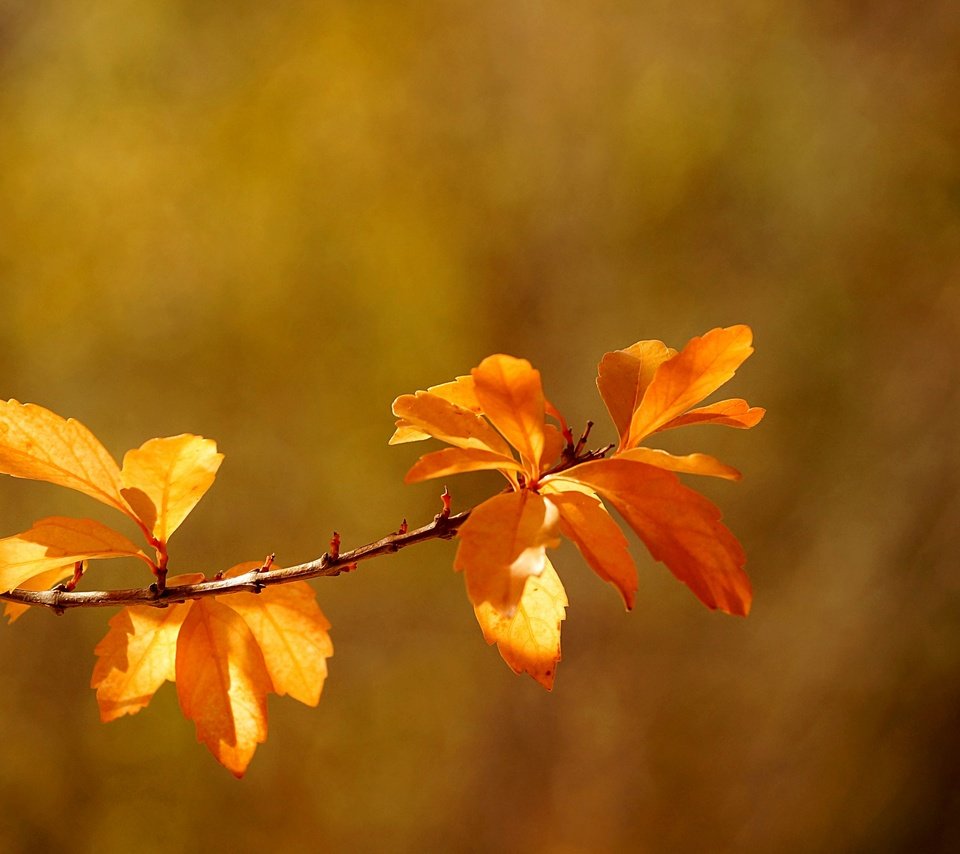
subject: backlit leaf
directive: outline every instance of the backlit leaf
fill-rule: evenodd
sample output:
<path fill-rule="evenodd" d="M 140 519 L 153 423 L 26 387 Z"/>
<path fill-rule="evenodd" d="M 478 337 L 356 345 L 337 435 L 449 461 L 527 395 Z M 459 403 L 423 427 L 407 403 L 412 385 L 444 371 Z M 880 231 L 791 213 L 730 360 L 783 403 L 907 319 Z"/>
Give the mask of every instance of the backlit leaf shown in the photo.
<path fill-rule="evenodd" d="M 738 480 L 742 477 L 739 471 L 721 462 L 712 456 L 700 453 L 696 453 L 680 456 L 671 454 L 662 450 L 643 447 L 639 447 L 618 454 L 615 458 L 643 462 L 670 471 L 713 476 L 731 480 Z"/>
<path fill-rule="evenodd" d="M 267 729 L 266 693 L 273 687 L 262 653 L 254 635 L 242 617 L 230 607 L 213 599 L 201 599 L 193 602 L 180 630 L 176 650 L 176 680 L 179 702 L 183 714 L 194 722 L 198 738 L 225 767 L 238 777 L 242 776 L 258 745 L 266 739 Z"/>
<path fill-rule="evenodd" d="M 727 328 L 714 329 L 702 336 L 691 339 L 679 354 L 661 364 L 647 387 L 642 400 L 631 421 L 627 440 L 621 447 L 631 447 L 702 400 L 730 379 L 738 367 L 753 351 L 751 345 L 752 333 L 749 327 L 740 325 Z"/>
<path fill-rule="evenodd" d="M 191 607 L 191 603 L 182 603 L 160 609 L 147 606 L 135 606 L 122 609 L 109 621 L 110 629 L 94 650 L 97 659 L 90 685 L 95 689 L 102 722 L 109 722 L 127 714 L 135 714 L 148 705 L 155 693 L 165 681 L 174 681 L 177 639 L 181 626 Z"/>
<path fill-rule="evenodd" d="M 464 472 L 485 470 L 522 471 L 523 467 L 513 458 L 482 449 L 470 448 L 448 448 L 423 455 L 406 474 L 405 482 L 412 483 Z"/>
<path fill-rule="evenodd" d="M 535 493 L 524 491 L 494 496 L 476 507 L 458 531 L 459 545 L 454 564 L 456 570 L 464 572 L 469 598 L 475 607 L 485 602 L 509 617 L 519 602 L 528 577 L 540 575 L 546 563 L 545 548 L 558 545 L 557 526 L 558 512 L 555 506 Z"/>
<path fill-rule="evenodd" d="M 566 478 L 573 478 L 593 488 L 612 504 L 641 538 L 655 559 L 661 561 L 709 607 L 740 615 L 748 614 L 752 596 L 750 582 L 743 569 L 745 557 L 742 547 L 730 531 L 722 524 L 720 510 L 706 498 L 681 484 L 673 473 L 643 463 L 619 458 L 584 463 L 562 474 Z"/>
<path fill-rule="evenodd" d="M 0 402 L 0 472 L 16 477 L 45 481 L 79 491 L 129 516 L 133 516 L 121 494 L 120 472 L 116 462 L 92 433 L 78 421 L 64 418 L 36 404 L 22 404 L 13 399 Z"/>
<path fill-rule="evenodd" d="M 488 450 L 507 457 L 511 456 L 510 448 L 503 439 L 483 417 L 467 409 L 428 392 L 418 392 L 414 395 L 402 395 L 393 402 L 393 412 L 408 425 L 456 447 Z"/>
<path fill-rule="evenodd" d="M 668 422 L 657 430 L 662 431 L 688 425 L 714 424 L 746 429 L 753 427 L 764 417 L 766 410 L 760 407 L 750 407 L 746 401 L 741 399 L 727 399 L 702 407 L 692 409 Z"/>
<path fill-rule="evenodd" d="M 333 655 L 333 646 L 329 634 L 330 625 L 318 606 L 313 589 L 304 581 L 267 587 L 260 594 L 244 593 L 234 594 L 220 599 L 242 617 L 259 645 L 275 692 L 280 695 L 286 694 L 310 706 L 317 705 L 327 673 L 326 659 Z M 240 574 L 256 567 L 257 563 L 246 563 L 234 569 Z"/>
<path fill-rule="evenodd" d="M 521 598 L 513 614 L 509 616 L 503 614 L 486 601 L 475 605 L 475 613 L 486 641 L 490 644 L 496 643 L 505 662 L 518 674 L 527 673 L 548 690 L 552 690 L 557 665 L 561 657 L 560 630 L 568 602 L 563 586 L 550 561 L 545 559 L 541 574 L 528 578 Z"/>
<path fill-rule="evenodd" d="M 136 557 L 149 563 L 144 553 L 120 533 L 94 520 L 63 517 L 50 517 L 37 522 L 27 531 L 0 540 L 0 592 L 7 592 L 29 578 L 84 560 L 124 557 Z"/>
<path fill-rule="evenodd" d="M 560 532 L 573 542 L 587 562 L 601 578 L 617 587 L 621 594 L 628 610 L 633 609 L 638 585 L 637 570 L 629 551 L 628 543 L 623 533 L 598 500 L 582 493 L 573 491 L 550 496 L 548 500 L 556 506 L 560 513 Z"/>
<path fill-rule="evenodd" d="M 212 484 L 223 458 L 216 450 L 216 443 L 212 440 L 188 434 L 148 440 L 138 449 L 129 451 L 125 455 L 121 474 L 124 487 L 121 493 L 146 526 L 158 540 L 165 543 L 179 526 Z"/>
<path fill-rule="evenodd" d="M 429 387 L 426 391 L 459 406 L 480 414 L 480 407 L 476 397 L 474 382 L 472 376 L 457 376 L 453 381 Z M 396 424 L 396 431 L 387 444 L 398 444 L 429 439 L 431 434 L 418 429 L 403 419 L 399 419 Z"/>
<path fill-rule="evenodd" d="M 519 451 L 521 458 L 535 478 L 539 473 L 539 466 L 544 447 L 545 404 L 540 375 L 526 360 L 499 354 L 484 359 L 472 372 L 477 398 L 484 413 L 505 438 Z"/>
<path fill-rule="evenodd" d="M 607 353 L 602 358 L 598 367 L 597 385 L 603 400 L 615 424 L 622 442 L 626 440 L 631 420 L 656 370 L 664 361 L 675 356 L 677 351 L 668 347 L 658 340 L 644 340 L 636 343 L 628 348 Z"/>

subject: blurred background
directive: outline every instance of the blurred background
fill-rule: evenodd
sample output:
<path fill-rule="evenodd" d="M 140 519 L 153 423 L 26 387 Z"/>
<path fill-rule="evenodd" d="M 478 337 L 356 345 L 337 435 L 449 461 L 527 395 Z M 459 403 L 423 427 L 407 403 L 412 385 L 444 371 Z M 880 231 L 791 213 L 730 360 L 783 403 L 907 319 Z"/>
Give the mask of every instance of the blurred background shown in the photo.
<path fill-rule="evenodd" d="M 215 438 L 227 456 L 216 484 L 171 543 L 174 570 L 213 572 L 275 551 L 285 566 L 319 556 L 336 527 L 348 548 L 434 515 L 441 483 L 404 486 L 403 473 L 427 445 L 388 447 L 393 397 L 464 373 L 493 351 L 525 356 L 542 370 L 548 394 L 575 425 L 594 417 L 598 444 L 614 434 L 592 383 L 601 354 L 648 337 L 677 346 L 714 326 L 750 323 L 757 351 L 719 396 L 742 396 L 770 413 L 754 432 L 692 427 L 663 440 L 672 451 L 708 451 L 745 472 L 741 484 L 699 482 L 745 545 L 757 599 L 747 620 L 710 613 L 636 544 L 642 590 L 631 615 L 568 547 L 554 555 L 571 600 L 555 692 L 513 675 L 482 639 L 453 564 L 454 544 L 434 541 L 315 584 L 337 647 L 319 708 L 271 697 L 271 732 L 241 783 L 215 764 L 180 714 L 170 685 L 138 716 L 101 726 L 88 677 L 110 612 L 30 613 L 0 632 L 0 836 L 4 850 L 135 851 L 948 851 L 960 846 L 960 615 L 958 453 L 960 347 L 960 11 L 954 2 L 489 2 L 223 2 L 0 0 L 0 395 L 38 403 L 87 424 L 118 457 L 147 438 L 191 431 Z M 58 488 L 5 478 L 0 485 L 0 535 L 13 534 L 43 515 L 78 514 L 109 520 L 110 510 Z M 455 510 L 467 508 L 500 486 L 493 474 L 451 479 Z M 139 571 L 103 564 L 87 582 L 140 583 Z"/>

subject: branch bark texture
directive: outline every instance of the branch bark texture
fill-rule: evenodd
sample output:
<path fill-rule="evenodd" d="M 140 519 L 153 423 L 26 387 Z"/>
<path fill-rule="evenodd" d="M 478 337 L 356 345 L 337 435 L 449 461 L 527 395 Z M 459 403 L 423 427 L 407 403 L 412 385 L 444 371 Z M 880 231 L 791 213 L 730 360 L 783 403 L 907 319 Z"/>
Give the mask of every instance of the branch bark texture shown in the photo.
<path fill-rule="evenodd" d="M 43 591 L 16 589 L 0 595 L 0 599 L 32 606 L 44 606 L 60 614 L 69 608 L 144 605 L 160 608 L 193 599 L 242 592 L 258 593 L 267 586 L 336 575 L 352 570 L 359 562 L 395 552 L 410 545 L 430 540 L 452 538 L 469 516 L 470 510 L 454 515 L 438 514 L 431 523 L 417 529 L 392 533 L 374 542 L 334 555 L 328 552 L 315 560 L 291 567 L 264 570 L 257 568 L 238 576 L 212 579 L 188 585 L 168 587 L 160 591 L 155 584 L 142 588 L 101 591 L 67 591 L 59 588 Z"/>

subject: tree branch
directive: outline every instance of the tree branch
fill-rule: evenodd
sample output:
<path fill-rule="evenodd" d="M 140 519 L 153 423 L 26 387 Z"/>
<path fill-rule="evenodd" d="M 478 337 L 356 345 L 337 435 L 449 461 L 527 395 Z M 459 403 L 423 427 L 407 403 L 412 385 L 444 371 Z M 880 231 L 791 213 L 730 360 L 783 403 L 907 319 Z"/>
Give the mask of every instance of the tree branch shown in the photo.
<path fill-rule="evenodd" d="M 155 584 L 142 588 L 105 591 L 70 591 L 60 588 L 43 591 L 16 589 L 0 594 L 0 599 L 32 606 L 43 606 L 61 614 L 68 608 L 144 605 L 160 608 L 193 599 L 242 592 L 258 593 L 266 586 L 341 574 L 352 570 L 359 562 L 397 551 L 411 545 L 433 539 L 451 539 L 469 516 L 470 510 L 452 516 L 446 511 L 437 515 L 431 523 L 415 530 L 394 532 L 376 541 L 336 555 L 326 553 L 318 559 L 292 567 L 262 570 L 257 568 L 236 577 L 207 580 L 193 584 L 171 587 L 159 591 Z"/>

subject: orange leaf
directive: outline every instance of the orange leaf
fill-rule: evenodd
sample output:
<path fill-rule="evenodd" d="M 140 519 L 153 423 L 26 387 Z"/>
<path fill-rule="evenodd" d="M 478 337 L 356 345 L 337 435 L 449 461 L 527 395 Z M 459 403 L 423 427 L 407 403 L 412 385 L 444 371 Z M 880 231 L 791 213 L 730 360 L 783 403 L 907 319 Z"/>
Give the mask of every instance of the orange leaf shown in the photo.
<path fill-rule="evenodd" d="M 61 566 L 46 571 L 18 583 L 16 587 L 23 590 L 38 591 L 49 590 L 67 578 L 73 576 L 75 561 L 67 561 Z M 5 601 L 4 616 L 8 617 L 10 625 L 32 607 L 21 602 Z"/>
<path fill-rule="evenodd" d="M 665 563 L 677 578 L 687 584 L 703 603 L 731 614 L 744 615 L 748 613 L 752 596 L 750 582 L 743 569 L 745 557 L 742 547 L 733 535 L 721 522 L 719 509 L 703 496 L 682 485 L 674 474 L 643 463 L 619 458 L 584 463 L 563 473 L 562 477 L 574 479 L 591 487 L 611 502 L 644 542 L 654 558 Z"/>
<path fill-rule="evenodd" d="M 272 685 L 262 653 L 254 635 L 242 617 L 230 607 L 212 599 L 201 599 L 194 602 L 180 630 L 176 651 L 176 684 L 181 709 L 184 715 L 195 723 L 198 740 L 205 744 L 218 761 L 238 777 L 242 776 L 258 745 L 265 740 L 267 732 L 266 696 Z"/>
<path fill-rule="evenodd" d="M 560 529 L 562 534 L 575 543 L 584 558 L 599 576 L 619 589 L 628 610 L 633 609 L 638 585 L 637 570 L 629 551 L 627 540 L 617 523 L 613 520 L 598 500 L 580 492 L 573 492 L 551 495 L 548 500 L 558 508 L 560 515 Z"/>
<path fill-rule="evenodd" d="M 456 447 L 488 450 L 510 458 L 511 454 L 509 446 L 482 416 L 428 392 L 418 392 L 414 395 L 402 395 L 393 402 L 393 411 L 406 425 L 415 428 Z"/>
<path fill-rule="evenodd" d="M 657 369 L 664 361 L 675 356 L 677 351 L 668 347 L 658 340 L 644 340 L 624 349 L 605 353 L 598 366 L 597 385 L 603 400 L 615 424 L 622 442 L 626 440 L 632 417 Z"/>
<path fill-rule="evenodd" d="M 460 541 L 454 564 L 455 570 L 464 571 L 468 595 L 475 607 L 486 602 L 506 616 L 513 615 L 529 576 L 539 576 L 547 562 L 545 548 L 558 545 L 557 528 L 558 512 L 555 506 L 537 494 L 525 491 L 494 496 L 476 507 L 457 533 Z"/>
<path fill-rule="evenodd" d="M 63 517 L 51 517 L 36 522 L 28 531 L 0 540 L 0 592 L 7 592 L 29 578 L 83 560 L 125 557 L 136 557 L 150 564 L 149 558 L 123 535 L 96 521 Z"/>
<path fill-rule="evenodd" d="M 639 447 L 617 454 L 615 458 L 637 461 L 670 471 L 713 476 L 731 480 L 738 480 L 742 477 L 738 470 L 721 462 L 712 456 L 700 453 L 696 453 L 680 456 L 674 455 L 662 450 L 643 447 Z"/>
<path fill-rule="evenodd" d="M 91 680 L 91 687 L 95 689 L 102 722 L 109 722 L 127 714 L 135 714 L 148 705 L 154 694 L 166 680 L 174 681 L 177 639 L 181 626 L 191 607 L 191 602 L 160 609 L 147 606 L 125 607 L 109 621 L 110 629 L 94 650 L 98 658 Z"/>
<path fill-rule="evenodd" d="M 562 584 L 549 560 L 545 559 L 541 575 L 528 578 L 521 598 L 512 616 L 506 616 L 486 601 L 475 605 L 475 613 L 486 641 L 490 644 L 496 643 L 505 662 L 518 674 L 527 673 L 548 690 L 552 690 L 557 664 L 561 658 L 560 629 L 568 601 Z"/>
<path fill-rule="evenodd" d="M 474 382 L 470 375 L 456 377 L 453 381 L 429 387 L 426 391 L 459 406 L 480 414 L 480 407 L 476 397 Z M 389 441 L 390 445 L 423 440 L 430 438 L 430 434 L 418 429 L 401 419 L 396 422 L 396 431 Z"/>
<path fill-rule="evenodd" d="M 21 404 L 13 399 L 0 402 L 0 472 L 16 477 L 45 481 L 79 491 L 129 516 L 133 515 L 121 495 L 120 472 L 116 462 L 92 433 L 78 421 L 64 418 L 36 404 Z"/>
<path fill-rule="evenodd" d="M 216 451 L 216 443 L 212 440 L 188 434 L 178 436 L 152 439 L 146 442 L 138 449 L 129 451 L 125 455 L 121 474 L 124 486 L 122 494 L 144 524 L 159 541 L 166 542 L 213 483 L 217 471 L 224 457 Z"/>
<path fill-rule="evenodd" d="M 478 401 L 489 420 L 519 452 L 533 479 L 539 475 L 539 466 L 544 448 L 545 405 L 540 373 L 526 360 L 499 354 L 485 358 L 472 372 Z"/>
<path fill-rule="evenodd" d="M 219 599 L 241 616 L 259 645 L 275 692 L 280 695 L 288 694 L 295 699 L 310 706 L 317 706 L 327 674 L 326 659 L 333 655 L 333 646 L 328 633 L 330 625 L 318 606 L 313 589 L 306 582 L 295 582 L 266 588 L 259 594 L 245 593 L 233 594 Z M 253 562 L 236 567 L 240 574 L 259 565 Z"/>
<path fill-rule="evenodd" d="M 408 472 L 404 479 L 407 484 L 454 474 L 482 470 L 522 471 L 523 467 L 513 457 L 506 457 L 490 451 L 472 448 L 449 448 L 423 455 Z"/>
<path fill-rule="evenodd" d="M 767 411 L 762 407 L 750 407 L 746 401 L 741 399 L 727 399 L 703 407 L 692 409 L 668 422 L 657 430 L 662 431 L 688 425 L 713 424 L 728 426 L 744 429 L 751 428 L 761 421 Z"/>
<path fill-rule="evenodd" d="M 706 397 L 730 379 L 738 367 L 753 351 L 751 330 L 745 324 L 731 327 L 714 329 L 702 336 L 693 338 L 678 355 L 662 363 L 647 387 L 642 400 L 631 420 L 627 441 L 620 444 L 622 448 L 631 447 Z"/>

